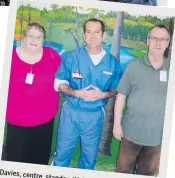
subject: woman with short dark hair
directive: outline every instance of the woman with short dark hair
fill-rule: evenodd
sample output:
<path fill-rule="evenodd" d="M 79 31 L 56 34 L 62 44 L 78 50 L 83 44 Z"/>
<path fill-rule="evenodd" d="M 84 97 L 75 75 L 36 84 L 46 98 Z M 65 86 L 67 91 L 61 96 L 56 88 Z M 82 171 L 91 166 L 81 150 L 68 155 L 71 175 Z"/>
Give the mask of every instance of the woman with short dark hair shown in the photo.
<path fill-rule="evenodd" d="M 5 160 L 11 161 L 40 164 L 48 164 L 49 158 L 50 157 L 53 129 L 54 119 L 57 113 L 59 104 L 59 94 L 54 89 L 54 75 L 61 61 L 60 56 L 51 47 L 43 47 L 43 43 L 46 36 L 44 27 L 37 23 L 31 23 L 25 28 L 23 42 L 23 46 L 19 47 L 13 49 L 12 55 L 11 72 L 10 76 L 9 87 L 6 116 L 7 126 L 6 148 L 5 152 L 6 156 Z"/>

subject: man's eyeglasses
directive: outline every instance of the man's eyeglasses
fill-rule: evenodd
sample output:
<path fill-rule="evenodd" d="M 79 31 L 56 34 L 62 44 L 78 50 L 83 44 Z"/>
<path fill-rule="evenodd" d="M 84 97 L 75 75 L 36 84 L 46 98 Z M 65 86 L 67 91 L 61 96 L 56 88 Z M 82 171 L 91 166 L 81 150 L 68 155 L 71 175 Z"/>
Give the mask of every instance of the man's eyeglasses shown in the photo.
<path fill-rule="evenodd" d="M 165 42 L 169 41 L 169 38 L 163 38 L 165 37 L 160 38 L 153 36 L 148 36 L 148 40 L 149 39 L 155 42 L 159 42 L 158 41 L 162 43 Z"/>

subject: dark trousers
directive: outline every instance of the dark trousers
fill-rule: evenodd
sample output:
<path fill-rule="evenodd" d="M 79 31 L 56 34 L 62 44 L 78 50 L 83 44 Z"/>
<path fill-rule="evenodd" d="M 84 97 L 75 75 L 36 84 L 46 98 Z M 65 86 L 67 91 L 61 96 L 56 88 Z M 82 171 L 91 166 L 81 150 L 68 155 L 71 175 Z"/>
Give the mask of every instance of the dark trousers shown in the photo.
<path fill-rule="evenodd" d="M 54 119 L 52 119 L 52 120 L 45 124 L 33 127 L 21 127 L 12 125 L 8 123 L 7 124 L 7 131 L 6 144 L 3 151 L 5 153 L 5 157 L 4 154 L 2 158 L 4 160 L 11 161 L 28 163 L 41 164 L 47 165 L 49 160 L 51 149 L 53 131 L 53 127 Z"/>
<path fill-rule="evenodd" d="M 156 172 L 157 172 L 159 168 L 160 156 L 161 149 L 161 145 L 155 146 L 146 146 L 138 145 L 132 142 L 127 140 L 126 138 L 122 138 L 122 140 L 120 144 L 120 148 L 117 160 L 116 167 L 116 172 L 125 173 L 131 173 L 131 174 L 135 172 L 135 174 L 143 175 L 147 175 L 154 176 Z M 134 172 L 135 165 L 137 162 L 138 166 L 136 170 Z"/>

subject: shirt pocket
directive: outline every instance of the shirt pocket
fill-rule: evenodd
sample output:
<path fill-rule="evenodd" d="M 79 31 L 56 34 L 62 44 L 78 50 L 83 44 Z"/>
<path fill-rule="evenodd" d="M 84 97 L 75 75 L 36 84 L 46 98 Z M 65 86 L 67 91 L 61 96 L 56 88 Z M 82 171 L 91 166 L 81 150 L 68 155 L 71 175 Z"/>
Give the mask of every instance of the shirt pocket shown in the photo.
<path fill-rule="evenodd" d="M 98 80 L 98 87 L 99 85 L 102 91 L 107 91 L 111 83 L 114 73 L 111 69 L 107 69 L 109 70 L 101 70 L 100 73 L 100 78 Z"/>

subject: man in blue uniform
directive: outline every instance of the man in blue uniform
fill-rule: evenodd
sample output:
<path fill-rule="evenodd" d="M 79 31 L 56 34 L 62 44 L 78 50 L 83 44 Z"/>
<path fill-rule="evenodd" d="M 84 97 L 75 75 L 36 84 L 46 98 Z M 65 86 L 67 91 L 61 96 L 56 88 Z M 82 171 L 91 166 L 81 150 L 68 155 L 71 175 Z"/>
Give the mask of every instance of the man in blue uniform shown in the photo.
<path fill-rule="evenodd" d="M 84 33 L 83 37 L 86 45 L 81 48 L 75 50 L 62 60 L 62 63 L 55 75 L 55 85 L 54 83 L 55 90 L 62 92 L 67 100 L 63 105 L 60 117 L 60 122 L 58 130 L 56 154 L 54 161 L 54 166 L 58 166 L 69 167 L 70 162 L 73 151 L 78 140 L 80 138 L 81 147 L 80 152 L 81 150 L 80 158 L 78 164 L 78 168 L 85 169 L 94 169 L 102 130 L 103 126 L 104 114 L 103 106 L 107 103 L 107 99 L 115 95 L 116 95 L 116 88 L 121 77 L 121 68 L 118 60 L 113 56 L 102 48 L 101 43 L 105 36 L 105 27 L 103 21 L 96 19 L 88 19 L 83 26 Z"/>

